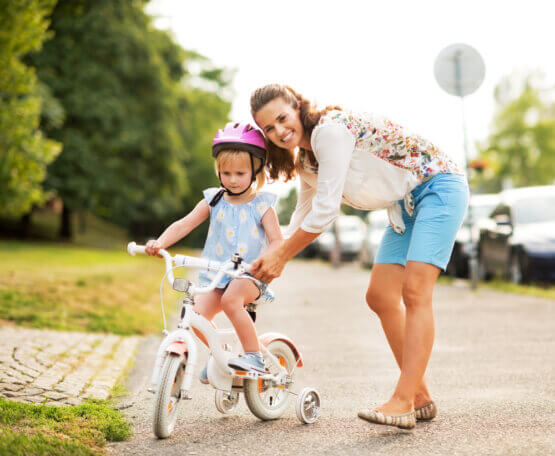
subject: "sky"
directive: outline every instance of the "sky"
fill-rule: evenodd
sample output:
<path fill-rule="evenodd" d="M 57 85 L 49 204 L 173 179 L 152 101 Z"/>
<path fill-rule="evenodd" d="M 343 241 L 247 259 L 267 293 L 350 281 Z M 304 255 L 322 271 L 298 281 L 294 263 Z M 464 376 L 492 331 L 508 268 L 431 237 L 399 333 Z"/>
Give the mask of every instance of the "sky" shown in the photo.
<path fill-rule="evenodd" d="M 153 0 L 147 7 L 147 12 L 156 17 L 154 25 L 170 32 L 179 45 L 208 57 L 216 66 L 234 69 L 232 119 L 251 122 L 249 102 L 251 92 L 258 87 L 273 82 L 287 84 L 321 106 L 331 104 L 354 110 L 382 114 L 433 142 L 462 164 L 465 158 L 463 142 L 462 109 L 463 103 L 470 157 L 475 155 L 474 143 L 487 138 L 495 110 L 494 89 L 501 79 L 511 74 L 525 74 L 529 71 L 542 71 L 551 85 L 555 82 L 555 29 L 553 25 L 554 9 L 550 0 L 504 1 L 400 0 L 362 1 L 346 0 L 331 2 L 307 0 L 255 1 L 219 1 Z M 452 43 L 465 43 L 478 50 L 485 63 L 485 78 L 478 90 L 462 100 L 443 91 L 436 82 L 433 71 L 434 61 L 441 50 Z M 278 194 L 289 187 L 279 187 Z"/>

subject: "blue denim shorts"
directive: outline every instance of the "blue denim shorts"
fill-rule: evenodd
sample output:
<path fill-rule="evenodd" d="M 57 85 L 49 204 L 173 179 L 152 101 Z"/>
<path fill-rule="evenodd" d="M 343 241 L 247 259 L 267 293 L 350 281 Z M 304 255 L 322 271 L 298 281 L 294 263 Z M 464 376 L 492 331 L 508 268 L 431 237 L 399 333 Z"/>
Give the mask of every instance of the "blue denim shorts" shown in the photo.
<path fill-rule="evenodd" d="M 469 194 L 466 176 L 462 175 L 444 173 L 435 175 L 429 180 L 417 186 L 412 192 L 415 204 L 413 216 L 409 216 L 404 207 L 403 201 L 398 201 L 402 208 L 402 214 L 406 229 L 402 235 L 395 232 L 391 226 L 387 227 L 377 252 L 374 264 L 400 264 L 405 266 L 407 261 L 414 261 L 428 263 L 445 270 L 450 258 L 457 232 L 461 226 L 468 206 Z"/>

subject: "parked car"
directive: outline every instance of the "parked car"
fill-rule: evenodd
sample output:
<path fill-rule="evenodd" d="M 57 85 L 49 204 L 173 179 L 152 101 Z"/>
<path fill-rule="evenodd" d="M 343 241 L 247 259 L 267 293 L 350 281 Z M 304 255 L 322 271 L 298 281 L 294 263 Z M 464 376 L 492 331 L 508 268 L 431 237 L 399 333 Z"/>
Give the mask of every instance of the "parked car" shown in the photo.
<path fill-rule="evenodd" d="M 366 228 L 364 222 L 357 216 L 352 216 L 340 215 L 336 221 L 338 230 L 341 250 L 341 257 L 344 259 L 352 259 L 357 258 L 360 253 Z M 335 237 L 332 225 L 329 229 L 320 235 L 315 241 L 318 255 L 324 258 L 329 258 L 331 251 L 335 244 Z"/>
<path fill-rule="evenodd" d="M 457 233 L 451 257 L 446 269 L 446 274 L 457 277 L 469 277 L 469 260 L 472 249 L 477 247 L 480 232 L 480 228 L 493 210 L 499 203 L 499 194 L 479 194 L 472 195 L 467 213 L 461 227 Z M 468 218 L 471 213 L 471 220 Z"/>
<path fill-rule="evenodd" d="M 480 231 L 478 250 L 480 276 L 485 279 L 497 274 L 507 277 L 512 281 L 518 283 L 534 280 L 555 280 L 555 185 L 530 187 L 507 190 L 500 194 L 500 202 L 491 214 L 485 225 Z"/>
<path fill-rule="evenodd" d="M 384 233 L 389 223 L 387 212 L 384 208 L 379 210 L 374 210 L 368 213 L 367 218 L 367 226 L 365 236 L 360 255 L 361 263 L 365 266 L 372 267 L 378 248 Z"/>

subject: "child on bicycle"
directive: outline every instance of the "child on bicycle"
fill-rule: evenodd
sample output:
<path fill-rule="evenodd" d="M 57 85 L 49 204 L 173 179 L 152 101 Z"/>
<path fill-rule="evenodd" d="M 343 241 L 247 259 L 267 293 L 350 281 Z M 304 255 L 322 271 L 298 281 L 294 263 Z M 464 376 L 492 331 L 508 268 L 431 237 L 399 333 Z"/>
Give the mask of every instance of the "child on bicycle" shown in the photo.
<path fill-rule="evenodd" d="M 212 155 L 216 159 L 215 168 L 222 188 L 210 188 L 203 191 L 204 197 L 188 215 L 170 225 L 157 240 L 150 240 L 145 248 L 147 255 L 158 255 L 159 249 L 165 249 L 186 236 L 210 216 L 210 225 L 202 256 L 216 261 L 228 261 L 234 253 L 238 253 L 246 263 L 252 263 L 266 249 L 276 248 L 283 240 L 274 206 L 277 198 L 272 193 L 259 191 L 265 182 L 266 145 L 262 132 L 248 124 L 233 122 L 228 124 L 216 134 L 212 146 Z M 254 323 L 244 306 L 259 298 L 266 290 L 266 284 L 247 275 L 243 278 L 233 279 L 226 274 L 211 293 L 195 296 L 195 311 L 211 321 L 222 309 L 233 325 L 244 350 L 244 356 L 231 359 L 228 364 L 232 368 L 260 373 L 266 372 Z M 207 286 L 214 276 L 214 272 L 202 271 L 199 275 L 200 286 Z M 206 366 L 200 374 L 200 381 L 208 384 Z M 198 332 L 199 338 L 204 339 Z"/>

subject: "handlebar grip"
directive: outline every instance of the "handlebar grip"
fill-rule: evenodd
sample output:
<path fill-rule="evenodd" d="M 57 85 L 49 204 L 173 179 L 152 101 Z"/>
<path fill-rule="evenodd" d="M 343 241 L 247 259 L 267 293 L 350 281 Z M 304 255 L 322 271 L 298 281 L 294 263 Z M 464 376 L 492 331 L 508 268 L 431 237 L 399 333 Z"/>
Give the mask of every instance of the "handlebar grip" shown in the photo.
<path fill-rule="evenodd" d="M 132 256 L 134 256 L 138 253 L 146 254 L 145 253 L 145 246 L 140 246 L 135 243 L 137 242 L 132 242 L 128 243 L 127 248 L 128 253 Z"/>

